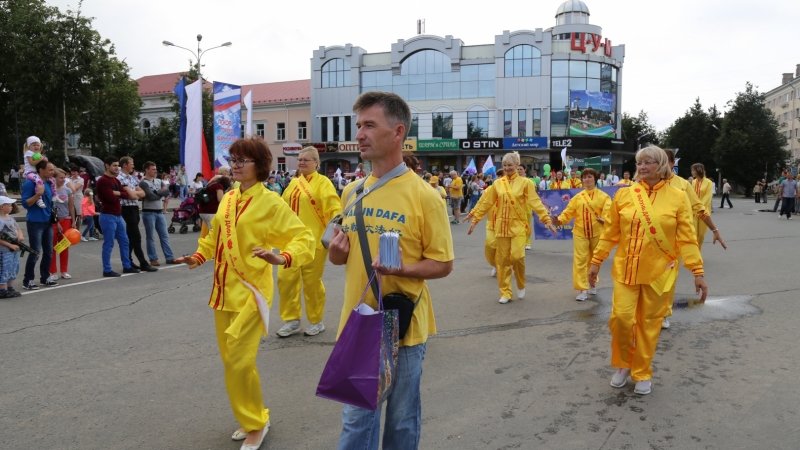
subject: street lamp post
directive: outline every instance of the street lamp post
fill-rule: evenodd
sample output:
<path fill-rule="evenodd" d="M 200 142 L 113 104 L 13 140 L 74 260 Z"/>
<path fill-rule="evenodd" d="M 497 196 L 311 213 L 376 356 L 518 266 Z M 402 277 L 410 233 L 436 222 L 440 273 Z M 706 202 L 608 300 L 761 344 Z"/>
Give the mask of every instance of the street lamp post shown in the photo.
<path fill-rule="evenodd" d="M 190 49 L 182 46 L 177 45 L 171 42 L 166 40 L 162 41 L 163 46 L 169 46 L 178 48 L 183 49 L 189 52 L 196 60 L 196 68 L 198 75 L 198 79 L 202 80 L 201 67 L 201 59 L 204 54 L 211 50 L 223 47 L 228 47 L 233 44 L 230 42 L 226 42 L 220 45 L 203 50 L 201 49 L 200 45 L 202 38 L 202 34 L 197 34 L 197 47 L 196 51 Z"/>
<path fill-rule="evenodd" d="M 642 139 L 647 137 L 652 136 L 652 133 L 647 133 L 643 135 L 641 135 L 638 137 L 637 138 L 637 149 L 641 149 L 641 141 Z"/>

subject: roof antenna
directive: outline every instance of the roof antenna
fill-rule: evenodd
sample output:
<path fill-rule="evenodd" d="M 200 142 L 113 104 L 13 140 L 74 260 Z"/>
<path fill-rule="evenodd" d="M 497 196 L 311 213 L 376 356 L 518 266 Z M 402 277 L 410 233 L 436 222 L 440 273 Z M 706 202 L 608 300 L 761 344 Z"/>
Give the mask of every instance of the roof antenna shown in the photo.
<path fill-rule="evenodd" d="M 418 19 L 417 22 L 417 34 L 420 35 L 425 33 L 425 19 Z"/>

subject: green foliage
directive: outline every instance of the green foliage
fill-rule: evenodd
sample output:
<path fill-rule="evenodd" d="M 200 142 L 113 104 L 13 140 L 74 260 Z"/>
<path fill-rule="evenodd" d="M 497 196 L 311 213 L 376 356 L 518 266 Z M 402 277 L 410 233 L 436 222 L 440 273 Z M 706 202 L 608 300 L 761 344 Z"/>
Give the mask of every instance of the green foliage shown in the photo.
<path fill-rule="evenodd" d="M 141 170 L 145 161 L 150 161 L 155 162 L 160 172 L 168 171 L 170 168 L 179 164 L 178 118 L 168 120 L 162 119 L 156 126 L 152 127 L 149 134 L 138 136 L 135 144 L 131 153 L 135 160 L 138 169 Z"/>
<path fill-rule="evenodd" d="M 748 81 L 744 92 L 737 93 L 736 99 L 728 102 L 729 110 L 722 121 L 721 133 L 713 147 L 712 152 L 724 178 L 749 190 L 758 179 L 765 177 L 765 171 L 768 179 L 776 174 L 776 168 L 783 167 L 790 155 L 784 148 L 787 139 L 778 131 L 778 123 L 771 111 L 766 108 L 764 95 L 756 91 Z"/>
<path fill-rule="evenodd" d="M 695 163 L 702 163 L 705 167 L 707 177 L 715 179 L 717 165 L 711 150 L 719 135 L 722 125 L 722 119 L 716 107 L 712 107 L 706 112 L 703 108 L 698 97 L 693 106 L 681 117 L 676 120 L 664 133 L 665 137 L 664 141 L 666 147 L 679 149 L 678 156 L 679 175 L 686 177 L 690 176 L 690 166 Z"/>
<path fill-rule="evenodd" d="M 640 144 L 644 146 L 650 143 L 658 145 L 659 141 L 659 137 L 653 125 L 649 123 L 649 119 L 646 112 L 640 111 L 637 117 L 633 117 L 624 112 L 622 116 L 622 131 L 625 144 L 626 150 L 634 152 L 638 149 Z"/>

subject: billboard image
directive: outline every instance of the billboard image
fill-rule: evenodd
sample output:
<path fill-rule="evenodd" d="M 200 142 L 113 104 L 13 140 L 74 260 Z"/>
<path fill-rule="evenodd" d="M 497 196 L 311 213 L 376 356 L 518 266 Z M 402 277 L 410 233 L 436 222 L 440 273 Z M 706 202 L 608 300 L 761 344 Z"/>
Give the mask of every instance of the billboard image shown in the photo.
<path fill-rule="evenodd" d="M 612 93 L 578 90 L 570 90 L 569 126 L 569 136 L 583 136 L 611 138 L 615 137 L 615 127 L 616 95 Z"/>

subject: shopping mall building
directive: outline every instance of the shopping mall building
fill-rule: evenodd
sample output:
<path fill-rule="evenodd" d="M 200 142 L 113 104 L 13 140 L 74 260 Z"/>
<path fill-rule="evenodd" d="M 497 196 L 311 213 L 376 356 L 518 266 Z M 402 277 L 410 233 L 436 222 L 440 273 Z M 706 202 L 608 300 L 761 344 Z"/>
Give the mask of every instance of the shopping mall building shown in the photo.
<path fill-rule="evenodd" d="M 461 172 L 473 157 L 479 169 L 489 154 L 497 165 L 504 152 L 518 150 L 529 170 L 548 163 L 555 167 L 561 167 L 560 152 L 565 146 L 579 166 L 599 164 L 618 167 L 631 156 L 623 148 L 621 120 L 622 70 L 625 53 L 624 45 L 612 45 L 613 36 L 604 36 L 600 26 L 589 23 L 590 13 L 585 3 L 579 0 L 569 0 L 560 5 L 555 13 L 556 25 L 547 29 L 504 31 L 491 43 L 467 46 L 458 37 L 421 35 L 394 43 L 388 52 L 370 53 L 355 45 L 322 47 L 314 51 L 311 63 L 311 141 L 319 143 L 324 167 L 329 172 L 339 166 L 346 172 L 359 163 L 353 102 L 360 93 L 375 90 L 394 92 L 408 101 L 412 111 L 412 122 L 405 148 L 417 156 L 427 170 L 454 169 Z"/>

